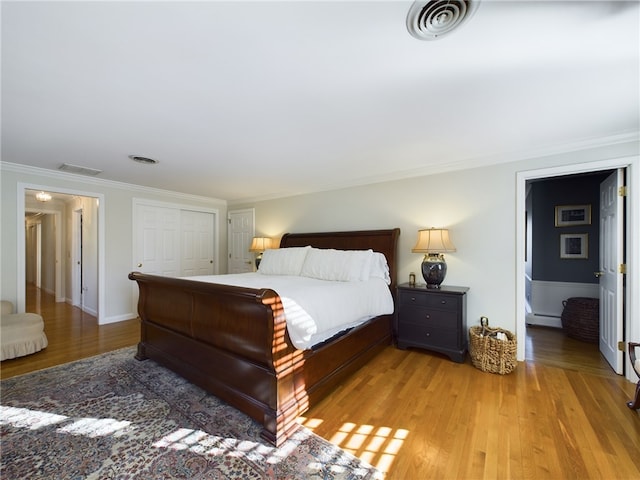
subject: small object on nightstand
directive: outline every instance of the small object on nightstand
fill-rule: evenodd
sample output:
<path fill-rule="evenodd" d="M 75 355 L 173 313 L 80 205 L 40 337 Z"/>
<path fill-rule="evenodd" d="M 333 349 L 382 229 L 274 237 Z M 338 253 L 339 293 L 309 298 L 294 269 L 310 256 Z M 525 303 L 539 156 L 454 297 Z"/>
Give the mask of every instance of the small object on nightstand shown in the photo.
<path fill-rule="evenodd" d="M 466 315 L 466 297 L 467 287 L 442 286 L 438 289 L 433 289 L 423 285 L 411 285 L 407 283 L 398 286 L 398 306 L 396 320 L 396 336 L 398 348 L 418 347 L 438 352 L 446 355 L 452 360 L 460 363 L 464 362 L 468 347 Z"/>
<path fill-rule="evenodd" d="M 409 285 L 411 286 L 415 286 L 415 279 L 416 281 L 415 273 L 411 272 L 409 276 Z"/>

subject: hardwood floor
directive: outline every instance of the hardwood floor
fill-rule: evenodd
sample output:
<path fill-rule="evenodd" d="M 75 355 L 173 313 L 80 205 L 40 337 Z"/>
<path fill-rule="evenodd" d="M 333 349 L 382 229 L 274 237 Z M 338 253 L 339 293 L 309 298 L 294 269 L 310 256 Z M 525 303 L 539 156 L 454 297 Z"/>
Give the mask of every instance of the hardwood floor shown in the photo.
<path fill-rule="evenodd" d="M 561 331 L 535 328 L 529 330 L 526 340 L 529 353 L 527 361 L 519 363 L 515 371 L 504 376 L 483 372 L 473 367 L 469 359 L 463 364 L 454 363 L 437 354 L 417 350 L 403 351 L 390 347 L 366 365 L 328 397 L 309 411 L 301 422 L 317 434 L 384 471 L 391 479 L 640 479 L 640 415 L 625 406 L 635 392 L 634 384 L 613 373 L 594 346 L 567 340 Z M 550 354 L 559 345 L 567 345 L 567 351 Z"/>
<path fill-rule="evenodd" d="M 531 327 L 527 332 L 527 362 L 521 362 L 513 373 L 503 376 L 486 373 L 473 367 L 469 359 L 463 364 L 454 363 L 442 356 L 424 351 L 387 348 L 303 417 L 300 422 L 319 435 L 386 472 L 386 479 L 640 479 L 640 415 L 625 406 L 636 390 L 633 384 L 614 374 L 593 345 L 568 339 L 558 330 Z M 50 343 L 46 350 L 26 357 L 1 362 L 0 369 L 2 379 L 135 344 L 139 338 L 138 320 L 98 326 L 95 319 L 65 304 L 55 304 L 49 296 L 28 294 L 28 310 L 42 313 Z"/>
<path fill-rule="evenodd" d="M 96 355 L 128 346 L 138 344 L 140 333 L 139 320 L 136 319 L 99 326 L 95 317 L 65 303 L 56 303 L 53 295 L 45 293 L 34 287 L 28 286 L 26 298 L 26 311 L 42 314 L 48 341 L 47 348 L 28 356 L 2 361 L 0 365 L 0 378 L 2 379 Z"/>

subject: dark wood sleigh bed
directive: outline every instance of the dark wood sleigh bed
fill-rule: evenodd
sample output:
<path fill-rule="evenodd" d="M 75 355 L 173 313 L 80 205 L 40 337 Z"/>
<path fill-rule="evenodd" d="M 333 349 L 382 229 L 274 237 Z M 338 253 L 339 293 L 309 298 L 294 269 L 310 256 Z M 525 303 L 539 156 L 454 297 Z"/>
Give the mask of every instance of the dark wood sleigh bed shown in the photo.
<path fill-rule="evenodd" d="M 131 272 L 128 277 L 137 282 L 139 289 L 138 311 L 141 321 L 141 337 L 136 358 L 142 360 L 149 358 L 165 366 L 253 418 L 263 426 L 261 436 L 270 443 L 280 445 L 298 426 L 297 417 L 323 398 L 344 379 L 362 366 L 392 341 L 392 315 L 378 316 L 312 349 L 299 351 L 292 345 L 287 332 L 283 308 L 277 293 L 270 289 L 253 289 Z M 346 250 L 372 249 L 386 256 L 392 281 L 391 292 L 395 293 L 397 241 L 400 229 L 366 231 L 286 234 L 281 239 L 280 248 L 310 245 L 317 248 L 332 248 Z"/>

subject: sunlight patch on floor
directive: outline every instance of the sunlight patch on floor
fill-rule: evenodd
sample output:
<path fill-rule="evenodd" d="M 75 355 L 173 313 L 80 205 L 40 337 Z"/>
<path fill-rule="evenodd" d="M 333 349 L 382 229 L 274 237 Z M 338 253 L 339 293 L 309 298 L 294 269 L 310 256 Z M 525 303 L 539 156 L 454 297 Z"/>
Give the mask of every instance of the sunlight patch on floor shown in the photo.
<path fill-rule="evenodd" d="M 378 427 L 371 425 L 359 425 L 349 422 L 344 422 L 328 440 L 333 444 L 352 454 L 383 472 L 389 471 L 398 453 L 402 447 L 410 432 L 405 429 L 395 429 L 388 427 Z M 312 431 L 323 423 L 322 419 L 300 417 L 300 423 L 307 428 Z"/>
<path fill-rule="evenodd" d="M 60 427 L 58 431 L 62 433 L 67 433 L 73 435 L 83 435 L 89 437 L 98 437 L 116 434 L 118 432 L 130 427 L 131 422 L 125 421 L 120 421 L 109 418 L 100 419 L 96 418 L 82 418 L 72 419 L 67 416 L 21 408 L 2 406 L 0 408 L 0 424 L 5 425 L 10 425 L 16 428 L 26 428 L 34 430 L 69 421 L 71 422 Z"/>
<path fill-rule="evenodd" d="M 21 408 L 0 406 L 0 425 L 10 425 L 16 428 L 27 428 L 34 430 L 65 421 L 69 417 L 45 412 L 35 412 L 32 410 Z"/>

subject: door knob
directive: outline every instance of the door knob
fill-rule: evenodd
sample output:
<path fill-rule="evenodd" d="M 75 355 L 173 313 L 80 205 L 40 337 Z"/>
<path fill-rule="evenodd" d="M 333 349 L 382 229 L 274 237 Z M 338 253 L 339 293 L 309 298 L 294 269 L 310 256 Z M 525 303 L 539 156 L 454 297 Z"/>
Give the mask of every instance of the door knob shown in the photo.
<path fill-rule="evenodd" d="M 604 275 L 605 272 L 599 271 L 595 271 L 597 272 L 594 272 L 595 277 L 599 278 Z"/>
<path fill-rule="evenodd" d="M 143 267 L 142 266 L 142 263 L 138 263 L 137 266 L 139 268 Z"/>

